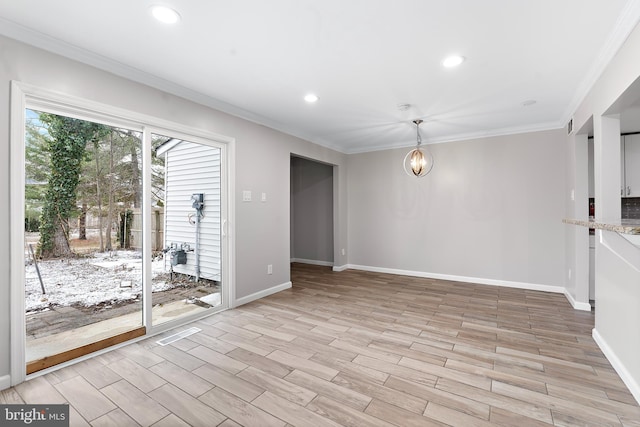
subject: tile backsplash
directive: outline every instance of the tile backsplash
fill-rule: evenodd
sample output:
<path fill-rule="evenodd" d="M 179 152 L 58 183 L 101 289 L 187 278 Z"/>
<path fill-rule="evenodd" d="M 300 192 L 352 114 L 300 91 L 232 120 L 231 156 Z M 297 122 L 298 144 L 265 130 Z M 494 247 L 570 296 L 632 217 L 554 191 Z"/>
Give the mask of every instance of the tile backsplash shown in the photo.
<path fill-rule="evenodd" d="M 621 217 L 624 219 L 640 219 L 640 197 L 635 197 L 631 198 L 621 198 Z"/>

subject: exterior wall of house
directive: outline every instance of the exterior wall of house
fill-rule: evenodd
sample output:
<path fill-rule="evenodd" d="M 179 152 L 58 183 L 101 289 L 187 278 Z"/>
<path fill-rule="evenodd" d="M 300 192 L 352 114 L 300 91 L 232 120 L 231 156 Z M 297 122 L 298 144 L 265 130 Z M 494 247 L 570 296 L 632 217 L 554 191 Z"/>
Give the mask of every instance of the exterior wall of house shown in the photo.
<path fill-rule="evenodd" d="M 173 266 L 175 272 L 196 276 L 196 255 L 199 259 L 200 278 L 221 281 L 221 174 L 220 149 L 187 141 L 183 141 L 166 152 L 165 163 L 165 249 L 173 243 L 178 245 L 188 243 L 191 249 L 187 254 L 187 264 Z M 196 237 L 195 210 L 192 206 L 191 196 L 195 193 L 204 193 L 204 205 L 203 214 L 200 220 L 200 232 L 198 248 L 196 253 Z"/>

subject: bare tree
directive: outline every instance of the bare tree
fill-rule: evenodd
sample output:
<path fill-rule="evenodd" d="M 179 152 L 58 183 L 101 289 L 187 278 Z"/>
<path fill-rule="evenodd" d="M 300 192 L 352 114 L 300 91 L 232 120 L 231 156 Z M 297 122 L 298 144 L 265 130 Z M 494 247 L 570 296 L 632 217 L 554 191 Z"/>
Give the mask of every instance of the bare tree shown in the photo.
<path fill-rule="evenodd" d="M 114 155 L 113 130 L 109 135 L 109 172 L 107 176 L 108 178 L 108 198 L 107 215 L 105 236 L 106 238 L 105 250 L 112 251 L 112 241 L 111 237 L 112 231 L 113 214 L 114 202 L 114 190 L 113 186 L 114 174 Z"/>

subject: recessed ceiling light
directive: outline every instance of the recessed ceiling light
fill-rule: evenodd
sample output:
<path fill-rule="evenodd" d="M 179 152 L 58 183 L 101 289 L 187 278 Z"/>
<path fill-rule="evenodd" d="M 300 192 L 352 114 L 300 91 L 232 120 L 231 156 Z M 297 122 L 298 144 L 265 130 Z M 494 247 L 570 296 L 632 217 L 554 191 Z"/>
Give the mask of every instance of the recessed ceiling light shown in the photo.
<path fill-rule="evenodd" d="M 175 24 L 180 20 L 180 16 L 178 12 L 173 9 L 166 6 L 160 5 L 155 5 L 151 7 L 151 12 L 154 17 L 159 21 L 168 24 Z"/>
<path fill-rule="evenodd" d="M 442 63 L 444 67 L 450 68 L 455 67 L 461 64 L 466 59 L 462 56 L 457 55 L 453 55 L 444 59 Z"/>
<path fill-rule="evenodd" d="M 317 95 L 310 93 L 305 96 L 304 99 L 307 103 L 313 103 L 317 102 L 319 98 L 318 97 Z"/>

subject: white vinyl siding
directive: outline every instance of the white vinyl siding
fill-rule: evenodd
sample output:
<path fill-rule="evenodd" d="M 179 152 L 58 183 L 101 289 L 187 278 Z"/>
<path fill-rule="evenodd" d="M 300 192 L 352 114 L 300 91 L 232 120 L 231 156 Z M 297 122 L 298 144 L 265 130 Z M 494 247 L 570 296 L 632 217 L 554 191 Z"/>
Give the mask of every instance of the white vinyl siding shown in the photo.
<path fill-rule="evenodd" d="M 196 237 L 195 210 L 192 206 L 191 196 L 195 193 L 204 193 L 204 207 L 200 225 L 199 255 L 200 259 L 200 278 L 221 281 L 221 178 L 220 149 L 206 145 L 183 141 L 166 151 L 165 161 L 165 248 L 174 243 L 180 244 L 189 243 L 191 250 L 187 254 L 187 265 L 174 265 L 174 271 L 195 276 Z"/>

